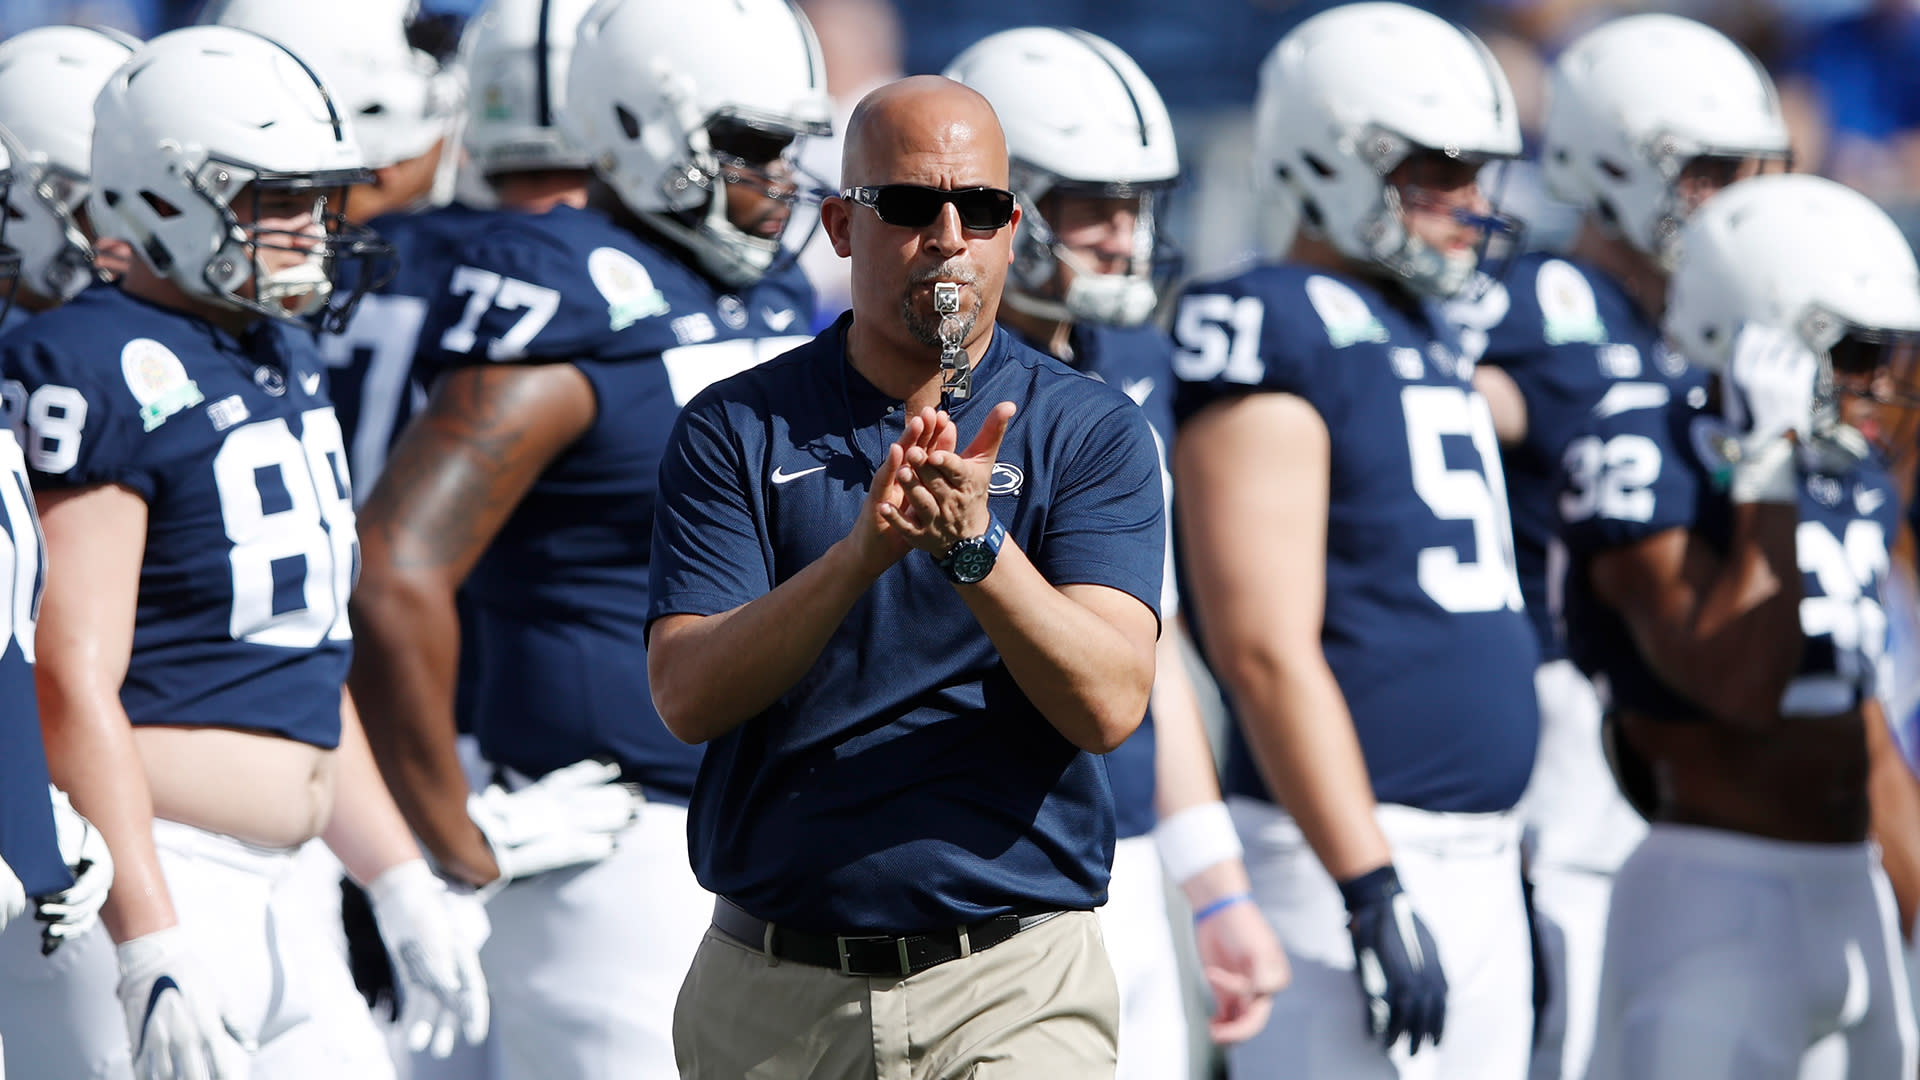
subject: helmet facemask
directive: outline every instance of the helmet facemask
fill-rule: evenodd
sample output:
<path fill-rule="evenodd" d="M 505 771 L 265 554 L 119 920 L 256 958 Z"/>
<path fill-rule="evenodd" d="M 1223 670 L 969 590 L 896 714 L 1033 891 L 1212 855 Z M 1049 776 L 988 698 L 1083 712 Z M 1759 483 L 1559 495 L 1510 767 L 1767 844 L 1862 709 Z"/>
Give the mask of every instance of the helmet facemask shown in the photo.
<path fill-rule="evenodd" d="M 1159 232 L 1160 206 L 1172 182 L 1138 183 L 1102 183 L 1063 180 L 1016 167 L 1013 185 L 1018 194 L 1023 218 L 1014 238 L 1015 262 L 1003 303 L 1035 317 L 1065 322 L 1081 320 L 1123 327 L 1139 326 L 1150 318 L 1159 301 L 1162 286 L 1174 277 L 1178 261 L 1177 249 Z M 1064 243 L 1043 209 L 1054 195 L 1099 200 L 1130 200 L 1134 202 L 1129 256 L 1122 272 L 1102 272 Z M 1063 290 L 1059 285 L 1063 267 L 1072 277 Z"/>
<path fill-rule="evenodd" d="M 361 296 L 390 279 L 396 267 L 392 248 L 369 229 L 349 222 L 344 216 L 348 186 L 369 179 L 364 169 L 289 175 L 269 173 L 212 158 L 189 181 L 189 188 L 208 202 L 219 216 L 225 240 L 201 268 L 202 283 L 223 303 L 289 322 L 313 317 L 324 332 L 340 332 Z M 311 197 L 310 224 L 304 230 L 261 225 L 264 200 L 271 199 L 282 205 L 302 197 Z M 267 252 L 300 254 L 297 262 L 270 268 Z M 352 285 L 343 298 L 336 287 L 349 264 Z M 249 221 L 243 222 L 234 209 L 235 200 L 246 206 Z"/>
<path fill-rule="evenodd" d="M 1485 196 L 1486 210 L 1460 206 L 1440 188 L 1425 186 L 1413 177 L 1396 183 L 1390 178 L 1405 165 L 1416 171 L 1435 163 L 1468 167 L 1484 173 L 1489 164 L 1500 159 L 1490 155 L 1465 153 L 1451 148 L 1426 149 L 1376 125 L 1361 138 L 1357 156 L 1380 178 L 1380 198 L 1376 210 L 1361 223 L 1360 239 L 1370 259 L 1396 276 L 1418 294 L 1442 300 L 1473 299 L 1469 289 L 1483 289 L 1499 278 L 1511 256 L 1521 248 L 1525 229 L 1520 219 L 1497 210 L 1498 192 Z M 1449 215 L 1456 224 L 1475 230 L 1479 238 L 1471 248 L 1455 252 L 1441 251 L 1420 236 L 1408 223 L 1409 210 Z"/>
<path fill-rule="evenodd" d="M 644 213 L 643 217 L 694 254 L 703 269 L 730 287 L 743 288 L 756 283 L 784 259 L 790 260 L 808 237 L 787 244 L 788 233 L 798 210 L 819 205 L 824 184 L 799 167 L 796 152 L 799 134 L 783 122 L 732 113 L 717 115 L 689 133 L 683 165 L 664 175 L 660 186 L 670 206 L 685 204 L 692 189 L 704 189 L 709 197 L 685 211 Z M 779 214 L 779 230 L 765 233 L 740 228 L 731 218 L 729 192 L 735 185 L 767 202 L 761 221 Z M 817 226 L 818 214 L 810 214 L 810 227 Z"/>
<path fill-rule="evenodd" d="M 1749 151 L 1704 146 L 1674 135 L 1658 134 L 1648 139 L 1641 153 L 1661 179 L 1661 194 L 1655 204 L 1651 248 L 1647 253 L 1664 272 L 1671 273 L 1678 261 L 1678 238 L 1685 223 L 1695 210 L 1714 194 L 1737 181 L 1766 173 L 1791 171 L 1791 155 L 1785 152 Z M 1617 229 L 1624 229 L 1608 200 L 1601 199 L 1601 218 Z"/>

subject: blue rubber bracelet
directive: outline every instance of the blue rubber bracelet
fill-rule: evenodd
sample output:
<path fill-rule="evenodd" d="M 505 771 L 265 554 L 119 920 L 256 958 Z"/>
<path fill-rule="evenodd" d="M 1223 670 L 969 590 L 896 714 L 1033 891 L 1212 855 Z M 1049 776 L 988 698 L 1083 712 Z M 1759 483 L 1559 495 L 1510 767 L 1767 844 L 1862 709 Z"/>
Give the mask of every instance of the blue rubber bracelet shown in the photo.
<path fill-rule="evenodd" d="M 1196 925 L 1236 904 L 1254 900 L 1250 892 L 1240 892 L 1221 897 L 1211 902 L 1193 913 L 1193 921 Z"/>

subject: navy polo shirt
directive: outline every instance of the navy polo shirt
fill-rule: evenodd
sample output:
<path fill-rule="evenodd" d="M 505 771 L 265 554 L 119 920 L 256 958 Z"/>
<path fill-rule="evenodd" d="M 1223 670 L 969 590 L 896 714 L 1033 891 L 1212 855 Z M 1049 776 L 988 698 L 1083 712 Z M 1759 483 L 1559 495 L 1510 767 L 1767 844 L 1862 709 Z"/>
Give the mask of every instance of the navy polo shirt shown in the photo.
<path fill-rule="evenodd" d="M 976 920 L 1024 907 L 1089 909 L 1104 903 L 1115 840 L 1113 797 L 1105 765 L 1061 736 L 1022 692 L 962 599 L 926 554 L 914 551 L 885 573 L 854 606 L 806 675 L 773 706 L 709 745 L 695 784 L 688 823 L 693 865 L 701 884 L 762 918 L 814 931 L 907 932 Z M 671 613 L 716 614 L 756 599 L 817 560 L 852 528 L 877 467 L 904 428 L 905 408 L 862 378 L 845 359 L 847 316 L 809 344 L 709 388 L 683 410 L 663 459 L 655 519 L 649 621 Z M 1021 345 L 998 329 L 974 373 L 974 394 L 951 410 L 963 449 L 999 401 L 1019 405 L 993 473 L 992 506 L 1010 536 L 1052 584 L 1091 583 L 1122 590 L 1157 612 L 1162 588 L 1165 530 L 1159 463 L 1143 412 L 1121 392 Z"/>

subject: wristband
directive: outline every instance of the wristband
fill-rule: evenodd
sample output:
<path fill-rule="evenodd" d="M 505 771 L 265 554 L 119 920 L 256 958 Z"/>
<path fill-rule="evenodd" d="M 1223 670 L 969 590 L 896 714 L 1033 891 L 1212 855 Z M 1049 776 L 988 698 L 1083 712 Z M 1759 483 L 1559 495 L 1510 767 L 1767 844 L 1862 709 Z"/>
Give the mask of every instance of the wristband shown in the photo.
<path fill-rule="evenodd" d="M 1795 443 L 1784 437 L 1776 437 L 1755 448 L 1743 448 L 1743 456 L 1733 466 L 1728 495 L 1733 503 L 1797 503 L 1799 495 L 1799 476 Z"/>
<path fill-rule="evenodd" d="M 1160 821 L 1153 830 L 1154 841 L 1168 876 L 1177 884 L 1182 885 L 1201 872 L 1222 861 L 1243 857 L 1243 849 L 1225 802 L 1214 801 L 1185 808 Z"/>
<path fill-rule="evenodd" d="M 1244 902 L 1252 902 L 1254 898 L 1250 892 L 1238 892 L 1216 899 L 1194 912 L 1193 923 L 1197 926 L 1204 921 L 1237 904 Z"/>

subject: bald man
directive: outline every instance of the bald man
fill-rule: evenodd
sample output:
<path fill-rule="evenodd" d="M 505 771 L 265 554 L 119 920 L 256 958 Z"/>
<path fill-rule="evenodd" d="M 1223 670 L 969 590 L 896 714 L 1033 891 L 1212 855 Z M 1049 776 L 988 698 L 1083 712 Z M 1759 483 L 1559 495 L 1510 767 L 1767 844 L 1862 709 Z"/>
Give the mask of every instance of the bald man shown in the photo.
<path fill-rule="evenodd" d="M 675 1010 L 675 1045 L 682 1078 L 801 1077 L 823 1078 L 1112 1077 L 1116 1051 L 1117 989 L 1092 910 L 1105 900 L 1115 836 L 1112 796 L 1101 759 L 1138 726 L 1152 681 L 1164 532 L 1156 456 L 1144 416 L 1124 394 L 1017 343 L 993 325 L 1018 223 L 1002 131 L 985 99 L 955 82 L 927 76 L 888 84 L 863 99 L 849 123 L 841 193 L 822 208 L 835 253 L 851 261 L 853 309 L 808 345 L 708 389 L 685 408 L 663 459 L 654 534 L 648 663 L 654 702 L 673 733 L 707 748 L 690 807 L 689 838 L 697 877 L 720 898 Z"/>

